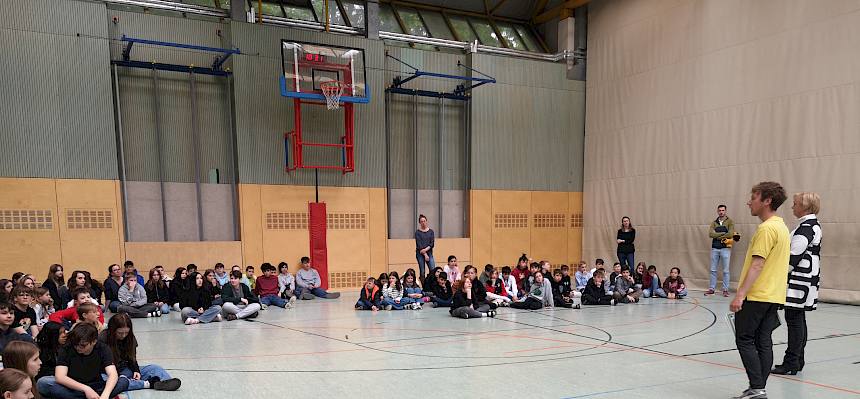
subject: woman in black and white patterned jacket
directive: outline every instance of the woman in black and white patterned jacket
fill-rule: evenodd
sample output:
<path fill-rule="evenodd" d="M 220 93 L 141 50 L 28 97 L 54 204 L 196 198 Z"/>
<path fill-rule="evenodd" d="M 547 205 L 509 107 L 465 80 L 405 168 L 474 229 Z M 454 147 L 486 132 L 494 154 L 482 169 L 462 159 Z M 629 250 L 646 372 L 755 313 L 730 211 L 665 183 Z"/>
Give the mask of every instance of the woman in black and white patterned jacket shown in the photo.
<path fill-rule="evenodd" d="M 805 312 L 817 309 L 820 280 L 820 247 L 822 236 L 822 230 L 817 218 L 820 207 L 820 199 L 817 193 L 803 192 L 794 195 L 792 208 L 794 216 L 798 218 L 798 226 L 792 231 L 788 289 L 784 307 L 788 333 L 788 344 L 782 364 L 774 367 L 773 374 L 795 375 L 804 368 L 804 350 L 807 340 L 807 329 Z"/>

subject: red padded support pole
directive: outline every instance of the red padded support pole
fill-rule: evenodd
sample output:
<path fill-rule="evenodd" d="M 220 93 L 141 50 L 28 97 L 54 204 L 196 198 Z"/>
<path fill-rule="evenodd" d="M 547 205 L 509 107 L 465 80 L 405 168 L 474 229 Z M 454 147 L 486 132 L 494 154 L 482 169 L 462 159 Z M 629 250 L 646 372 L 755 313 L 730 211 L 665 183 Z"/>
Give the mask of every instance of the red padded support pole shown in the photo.
<path fill-rule="evenodd" d="M 329 289 L 327 257 L 327 242 L 326 238 L 327 224 L 327 212 L 325 203 L 311 202 L 308 204 L 309 218 L 309 225 L 310 251 L 311 265 L 319 272 L 321 280 L 321 288 L 325 289 Z"/>

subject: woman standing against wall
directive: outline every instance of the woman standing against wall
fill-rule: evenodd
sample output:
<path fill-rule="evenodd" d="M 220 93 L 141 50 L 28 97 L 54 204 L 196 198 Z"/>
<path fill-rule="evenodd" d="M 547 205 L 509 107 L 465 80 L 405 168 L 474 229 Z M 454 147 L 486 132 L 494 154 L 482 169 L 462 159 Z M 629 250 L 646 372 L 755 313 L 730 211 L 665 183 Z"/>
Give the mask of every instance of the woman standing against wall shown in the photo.
<path fill-rule="evenodd" d="M 635 262 L 634 261 L 634 256 L 635 248 L 634 243 L 636 232 L 632 225 L 629 217 L 625 216 L 622 219 L 621 229 L 618 230 L 617 235 L 617 254 L 620 265 L 621 263 L 622 271 L 626 266 L 632 273 Z"/>
<path fill-rule="evenodd" d="M 816 193 L 802 192 L 794 195 L 792 209 L 794 216 L 798 218 L 798 226 L 791 232 L 791 252 L 789 268 L 789 277 L 786 301 L 784 307 L 785 316 L 788 332 L 788 343 L 782 364 L 774 367 L 772 374 L 795 375 L 804 368 L 804 351 L 807 340 L 807 329 L 805 313 L 816 309 L 820 282 L 820 249 L 822 230 L 817 218 L 820 207 L 820 197 Z"/>
<path fill-rule="evenodd" d="M 425 276 L 425 270 L 431 270 L 435 268 L 435 261 L 433 255 L 433 248 L 435 244 L 435 234 L 433 230 L 429 228 L 427 217 L 422 214 L 418 217 L 419 227 L 415 232 L 414 236 L 416 245 L 416 256 L 418 263 L 421 281 L 423 281 Z"/>

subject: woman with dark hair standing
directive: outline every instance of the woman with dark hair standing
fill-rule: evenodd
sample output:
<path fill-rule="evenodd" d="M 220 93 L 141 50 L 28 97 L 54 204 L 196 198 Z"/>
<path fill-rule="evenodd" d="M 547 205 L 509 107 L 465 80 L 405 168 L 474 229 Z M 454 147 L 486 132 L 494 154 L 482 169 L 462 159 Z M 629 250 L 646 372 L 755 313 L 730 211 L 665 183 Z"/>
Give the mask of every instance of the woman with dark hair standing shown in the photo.
<path fill-rule="evenodd" d="M 635 248 L 634 243 L 636 232 L 632 225 L 630 218 L 625 215 L 622 219 L 622 224 L 617 233 L 617 255 L 623 271 L 626 266 L 627 269 L 632 271 L 635 264 L 634 257 Z"/>
<path fill-rule="evenodd" d="M 100 333 L 99 340 L 110 348 L 119 375 L 127 377 L 129 381 L 128 390 L 151 389 L 167 391 L 176 391 L 182 383 L 179 379 L 173 378 L 160 366 L 153 364 L 140 367 L 137 361 L 136 352 L 138 343 L 134 334 L 131 318 L 125 313 L 120 313 L 113 316 L 109 321 L 106 329 Z M 134 276 L 136 284 L 136 276 Z"/>
<path fill-rule="evenodd" d="M 794 195 L 792 209 L 794 216 L 798 218 L 798 225 L 791 233 L 791 242 L 787 296 L 784 306 L 784 310 L 788 333 L 788 343 L 782 364 L 774 367 L 772 374 L 795 375 L 802 370 L 805 364 L 804 353 L 807 340 L 807 327 L 805 313 L 817 309 L 818 293 L 820 282 L 820 248 L 822 236 L 822 229 L 816 216 L 820 209 L 820 196 L 815 192 L 802 192 Z"/>
<path fill-rule="evenodd" d="M 435 261 L 433 255 L 433 248 L 435 245 L 435 234 L 433 230 L 429 228 L 427 217 L 423 214 L 418 217 L 419 227 L 415 232 L 414 235 L 416 246 L 416 258 L 418 262 L 420 277 L 423 281 L 425 277 L 425 270 L 432 270 L 435 266 Z"/>
<path fill-rule="evenodd" d="M 42 285 L 42 287 L 48 290 L 52 299 L 53 299 L 56 310 L 60 310 L 65 309 L 66 305 L 61 299 L 64 295 L 67 295 L 68 290 L 64 281 L 63 266 L 59 264 L 52 264 L 49 269 L 48 277 Z"/>

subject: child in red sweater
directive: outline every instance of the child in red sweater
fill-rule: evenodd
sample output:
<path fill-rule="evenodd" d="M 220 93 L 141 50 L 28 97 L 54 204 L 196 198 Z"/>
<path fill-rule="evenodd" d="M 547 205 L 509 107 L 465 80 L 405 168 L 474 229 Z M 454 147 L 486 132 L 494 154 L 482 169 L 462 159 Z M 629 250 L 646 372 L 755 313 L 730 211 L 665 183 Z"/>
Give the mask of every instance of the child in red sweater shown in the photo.
<path fill-rule="evenodd" d="M 507 292 L 503 280 L 499 277 L 499 273 L 497 269 L 493 269 L 490 276 L 485 285 L 487 294 L 487 300 L 492 302 L 499 306 L 508 306 L 512 301 Z"/>
<path fill-rule="evenodd" d="M 260 268 L 263 272 L 263 276 L 257 277 L 254 289 L 254 293 L 259 297 L 262 309 L 266 309 L 268 305 L 272 305 L 284 308 L 292 307 L 292 304 L 280 297 L 279 292 L 280 290 L 278 277 L 276 275 L 276 268 L 269 263 L 263 263 Z"/>

